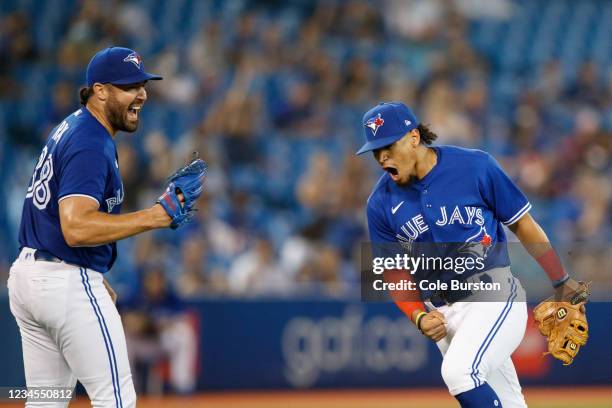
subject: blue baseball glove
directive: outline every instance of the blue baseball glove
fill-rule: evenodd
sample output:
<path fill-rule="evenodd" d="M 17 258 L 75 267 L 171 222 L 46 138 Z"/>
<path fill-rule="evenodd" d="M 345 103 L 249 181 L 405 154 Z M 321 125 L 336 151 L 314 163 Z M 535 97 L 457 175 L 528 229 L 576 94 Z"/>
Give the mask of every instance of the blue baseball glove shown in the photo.
<path fill-rule="evenodd" d="M 197 154 L 194 154 L 194 158 L 191 162 L 180 169 L 168 178 L 168 185 L 164 193 L 158 198 L 157 202 L 161 205 L 172 220 L 170 228 L 175 229 L 187 223 L 192 218 L 195 211 L 194 204 L 203 191 L 203 184 L 207 169 L 207 164 L 201 159 L 197 158 Z M 181 193 L 183 197 L 182 204 L 178 196 Z"/>

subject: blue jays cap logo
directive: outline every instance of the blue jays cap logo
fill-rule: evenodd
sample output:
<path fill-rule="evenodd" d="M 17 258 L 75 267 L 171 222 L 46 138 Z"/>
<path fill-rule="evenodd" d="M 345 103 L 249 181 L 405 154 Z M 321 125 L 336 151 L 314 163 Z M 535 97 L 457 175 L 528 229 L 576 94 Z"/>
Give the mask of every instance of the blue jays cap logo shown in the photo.
<path fill-rule="evenodd" d="M 406 135 L 406 133 L 417 127 L 418 123 L 417 119 L 410 109 L 404 104 L 400 102 L 384 102 L 375 106 L 366 112 L 362 117 L 363 131 L 366 141 L 366 143 L 358 150 L 357 154 L 361 154 L 388 146 L 389 146 Z"/>
<path fill-rule="evenodd" d="M 134 64 L 138 69 L 142 69 L 141 68 L 142 59 L 138 53 L 134 52 L 133 52 L 123 59 L 124 62 L 130 62 Z"/>
<path fill-rule="evenodd" d="M 384 122 L 384 118 L 383 120 L 380 113 L 375 117 L 371 118 L 364 124 L 364 126 L 369 128 L 372 132 L 375 137 L 379 127 L 383 126 Z"/>

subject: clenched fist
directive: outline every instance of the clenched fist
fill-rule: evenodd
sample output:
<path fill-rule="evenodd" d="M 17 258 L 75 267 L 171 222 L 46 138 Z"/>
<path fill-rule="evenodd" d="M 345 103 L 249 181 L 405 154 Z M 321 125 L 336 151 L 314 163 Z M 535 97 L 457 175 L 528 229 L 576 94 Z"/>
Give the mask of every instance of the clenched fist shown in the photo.
<path fill-rule="evenodd" d="M 443 314 L 436 310 L 430 312 L 425 315 L 420 319 L 419 324 L 422 333 L 436 342 L 442 339 L 446 336 L 446 321 Z"/>

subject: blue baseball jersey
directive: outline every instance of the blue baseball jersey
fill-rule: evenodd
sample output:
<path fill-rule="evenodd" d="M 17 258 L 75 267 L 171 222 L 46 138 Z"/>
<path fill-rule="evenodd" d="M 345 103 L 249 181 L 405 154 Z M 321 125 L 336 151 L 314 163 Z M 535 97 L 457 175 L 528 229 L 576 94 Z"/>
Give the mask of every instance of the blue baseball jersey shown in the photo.
<path fill-rule="evenodd" d="M 506 244 L 506 238 L 502 225 L 511 225 L 529 211 L 531 206 L 526 197 L 505 173 L 493 157 L 482 151 L 449 146 L 433 147 L 437 155 L 437 163 L 425 177 L 404 186 L 398 186 L 386 172 L 378 181 L 367 202 L 367 215 L 370 238 L 376 256 L 384 256 L 383 251 L 400 246 L 407 249 L 412 257 L 421 255 L 445 257 L 470 256 L 476 255 L 482 258 L 483 267 L 466 270 L 460 274 L 455 271 L 433 269 L 416 271 L 415 280 L 434 279 L 447 282 L 452 279 L 462 279 L 485 270 L 510 264 Z"/>
<path fill-rule="evenodd" d="M 115 243 L 91 247 L 71 247 L 66 244 L 61 228 L 59 214 L 59 202 L 63 199 L 74 196 L 85 196 L 97 202 L 100 211 L 111 214 L 119 214 L 124 195 L 118 164 L 116 147 L 113 139 L 106 129 L 84 106 L 69 116 L 52 130 L 37 163 L 24 201 L 19 236 L 19 246 L 45 250 L 66 262 L 95 270 L 104 273 L 112 267 L 117 255 Z"/>

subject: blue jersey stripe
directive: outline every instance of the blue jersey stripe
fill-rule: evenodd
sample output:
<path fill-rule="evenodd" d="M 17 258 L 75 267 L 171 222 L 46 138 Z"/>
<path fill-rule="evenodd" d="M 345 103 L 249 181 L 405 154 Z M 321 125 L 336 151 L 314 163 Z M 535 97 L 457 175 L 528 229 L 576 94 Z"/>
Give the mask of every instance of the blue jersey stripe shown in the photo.
<path fill-rule="evenodd" d="M 478 371 L 478 367 L 482 359 L 482 357 L 488 348 L 510 311 L 512 307 L 513 302 L 516 297 L 516 284 L 513 279 L 511 287 L 511 292 L 507 301 L 502 311 L 481 345 L 476 355 L 472 364 L 472 369 L 471 376 L 476 388 L 480 385 L 480 381 L 477 376 Z"/>
<path fill-rule="evenodd" d="M 96 299 L 91 289 L 88 276 L 85 268 L 79 268 L 81 275 L 82 283 L 86 292 L 98 321 L 106 348 L 110 366 L 115 400 L 117 408 L 122 408 L 122 403 L 120 394 L 119 381 L 116 366 L 116 362 L 113 345 L 103 316 Z"/>

